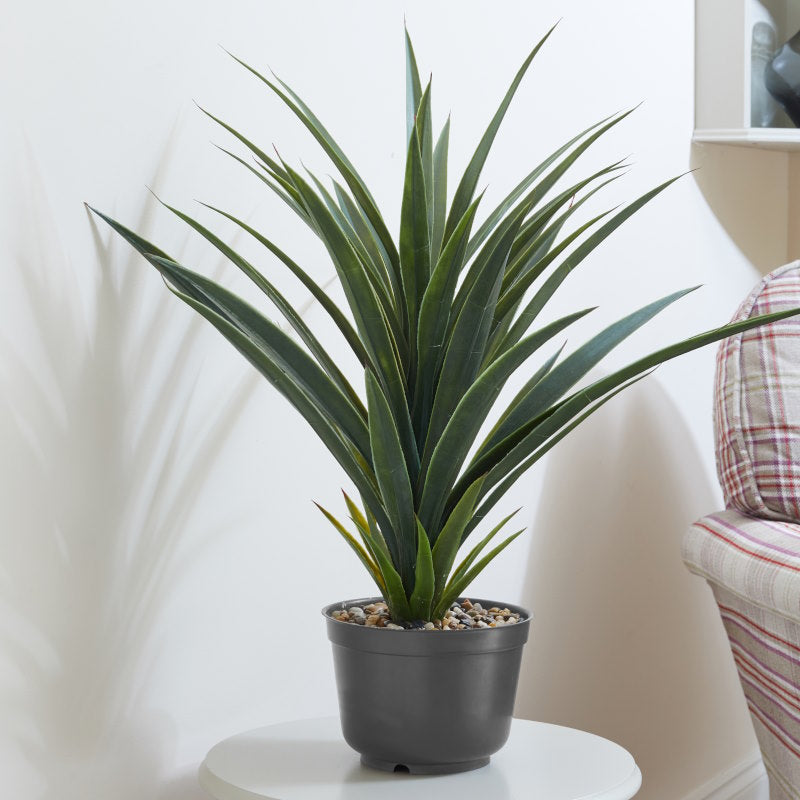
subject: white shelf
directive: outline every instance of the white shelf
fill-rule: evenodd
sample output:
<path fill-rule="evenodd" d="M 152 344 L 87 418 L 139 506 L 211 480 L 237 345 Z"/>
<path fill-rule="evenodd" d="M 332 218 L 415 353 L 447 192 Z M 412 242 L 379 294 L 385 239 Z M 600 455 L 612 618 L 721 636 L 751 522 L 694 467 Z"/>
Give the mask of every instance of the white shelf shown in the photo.
<path fill-rule="evenodd" d="M 445 800 L 498 800 L 502 798 L 542 798 L 546 800 L 629 800 L 637 794 L 643 779 L 633 757 L 624 748 L 598 736 L 556 725 L 513 719 L 509 741 L 491 760 L 490 764 L 474 771 L 445 775 L 426 776 L 380 772 L 360 765 L 358 755 L 344 742 L 338 717 L 285 723 L 255 730 L 229 738 L 212 748 L 199 770 L 199 784 L 215 800 L 349 800 L 410 800 L 414 798 Z"/>
<path fill-rule="evenodd" d="M 800 150 L 800 129 L 794 127 L 783 111 L 779 111 L 774 123 L 781 127 L 760 128 L 751 126 L 751 46 L 753 24 L 767 11 L 776 26 L 777 46 L 781 45 L 800 29 L 800 0 L 758 0 L 763 9 L 758 8 L 754 0 L 695 0 L 695 119 L 694 142 L 733 145 L 784 151 Z"/>
<path fill-rule="evenodd" d="M 722 128 L 718 129 L 695 129 L 692 139 L 693 143 L 711 143 L 759 148 L 782 151 L 800 151 L 800 129 L 792 128 Z"/>

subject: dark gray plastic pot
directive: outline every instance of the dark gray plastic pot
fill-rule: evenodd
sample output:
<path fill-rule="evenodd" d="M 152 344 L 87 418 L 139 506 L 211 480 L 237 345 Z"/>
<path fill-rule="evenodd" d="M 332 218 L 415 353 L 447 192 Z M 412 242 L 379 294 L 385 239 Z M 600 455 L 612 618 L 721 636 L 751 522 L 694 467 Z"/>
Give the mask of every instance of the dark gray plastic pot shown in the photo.
<path fill-rule="evenodd" d="M 425 774 L 462 772 L 484 766 L 505 743 L 509 734 L 523 648 L 529 634 L 530 614 L 519 606 L 477 599 L 485 609 L 496 605 L 520 613 L 520 623 L 496 628 L 451 631 L 391 630 L 361 626 L 332 619 L 332 611 L 378 602 L 381 598 L 364 598 L 332 604 L 323 609 L 333 653 L 343 735 L 347 743 L 361 755 L 362 764 L 379 769 Z"/>

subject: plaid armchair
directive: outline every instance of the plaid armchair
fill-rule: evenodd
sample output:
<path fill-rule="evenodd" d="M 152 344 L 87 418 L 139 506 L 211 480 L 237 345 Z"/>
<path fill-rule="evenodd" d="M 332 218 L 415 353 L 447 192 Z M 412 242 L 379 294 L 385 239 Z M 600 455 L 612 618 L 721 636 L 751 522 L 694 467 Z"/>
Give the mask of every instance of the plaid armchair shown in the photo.
<path fill-rule="evenodd" d="M 730 338 L 722 343 L 717 358 L 714 411 L 717 469 L 727 508 L 694 522 L 684 538 L 683 559 L 691 571 L 707 579 L 718 603 L 769 778 L 771 800 L 800 799 L 800 318 L 795 317 Z M 800 306 L 800 260 L 778 269 L 762 280 L 739 309 L 734 319 Z"/>

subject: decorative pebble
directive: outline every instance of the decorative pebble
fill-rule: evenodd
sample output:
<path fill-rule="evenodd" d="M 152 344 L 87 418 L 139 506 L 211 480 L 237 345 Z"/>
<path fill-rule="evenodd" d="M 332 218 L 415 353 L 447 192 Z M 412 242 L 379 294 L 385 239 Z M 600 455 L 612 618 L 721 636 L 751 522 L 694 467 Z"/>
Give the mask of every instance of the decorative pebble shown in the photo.
<path fill-rule="evenodd" d="M 480 603 L 473 603 L 466 599 L 459 603 L 455 603 L 445 611 L 443 618 L 431 621 L 417 620 L 398 625 L 391 620 L 387 604 L 381 601 L 362 606 L 353 606 L 347 609 L 338 609 L 331 612 L 332 618 L 343 622 L 365 626 L 398 630 L 408 629 L 429 630 L 461 630 L 500 627 L 520 622 L 520 614 L 509 609 L 493 606 L 487 610 L 483 609 Z"/>

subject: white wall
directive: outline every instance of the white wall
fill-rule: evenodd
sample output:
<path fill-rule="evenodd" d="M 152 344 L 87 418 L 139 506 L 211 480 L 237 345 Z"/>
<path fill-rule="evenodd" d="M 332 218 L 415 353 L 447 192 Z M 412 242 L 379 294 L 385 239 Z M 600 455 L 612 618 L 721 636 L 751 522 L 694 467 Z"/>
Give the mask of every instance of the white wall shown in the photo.
<path fill-rule="evenodd" d="M 341 478 L 334 464 L 283 400 L 251 377 L 236 355 L 167 294 L 157 277 L 87 217 L 84 200 L 134 224 L 182 258 L 213 273 L 218 261 L 148 197 L 145 184 L 186 209 L 199 197 L 255 220 L 322 281 L 332 273 L 320 249 L 271 197 L 209 144 L 230 142 L 193 107 L 193 98 L 292 160 L 329 171 L 314 144 L 283 107 L 218 49 L 219 44 L 287 78 L 337 134 L 396 227 L 403 156 L 404 106 L 402 20 L 405 12 L 424 73 L 434 72 L 434 114 L 453 112 L 452 168 L 463 165 L 518 64 L 553 21 L 564 19 L 519 92 L 483 178 L 495 198 L 556 145 L 602 116 L 645 100 L 645 104 L 586 159 L 585 170 L 630 154 L 636 168 L 608 192 L 606 204 L 622 202 L 705 158 L 708 178 L 685 177 L 602 248 L 565 286 L 553 312 L 600 304 L 584 333 L 683 285 L 706 285 L 610 357 L 609 369 L 668 340 L 725 322 L 760 272 L 786 259 L 786 222 L 786 156 L 770 154 L 748 163 L 747 184 L 720 181 L 743 172 L 740 154 L 691 153 L 693 3 L 583 0 L 526 2 L 227 2 L 79 0 L 70 4 L 18 4 L 0 27 L 0 169 L 0 386 L 0 767 L 5 795 L 19 799 L 195 800 L 195 767 L 213 742 L 236 731 L 284 719 L 335 713 L 330 658 L 318 610 L 325 602 L 370 591 L 368 580 L 310 503 L 312 498 L 338 510 Z M 655 377 L 600 413 L 508 496 L 496 516 L 523 503 L 531 531 L 513 554 L 482 575 L 474 592 L 532 604 L 537 618 L 523 673 L 519 711 L 527 716 L 585 727 L 623 742 L 644 767 L 646 800 L 676 800 L 754 756 L 755 745 L 710 593 L 680 565 L 679 540 L 690 520 L 722 504 L 714 475 L 710 406 L 713 351 L 707 350 L 661 368 Z M 304 294 L 286 280 L 287 293 L 302 303 Z M 261 265 L 278 269 L 243 242 Z M 309 310 L 311 324 L 324 323 L 317 308 Z"/>

